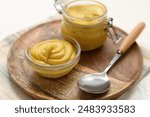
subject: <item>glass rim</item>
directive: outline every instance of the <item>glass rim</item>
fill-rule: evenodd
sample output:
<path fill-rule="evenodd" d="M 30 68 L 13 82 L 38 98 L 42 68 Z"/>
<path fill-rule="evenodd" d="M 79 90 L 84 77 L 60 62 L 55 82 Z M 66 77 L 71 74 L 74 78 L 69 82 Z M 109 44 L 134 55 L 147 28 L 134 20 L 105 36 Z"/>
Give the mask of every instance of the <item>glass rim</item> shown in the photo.
<path fill-rule="evenodd" d="M 82 0 L 83 1 L 89 1 L 94 3 L 98 3 L 100 5 L 104 8 L 104 13 L 101 15 L 97 17 L 93 18 L 79 18 L 69 15 L 65 10 L 67 6 L 73 3 L 77 2 L 81 2 L 81 0 L 77 0 L 76 1 L 72 0 L 72 1 L 67 2 L 64 6 L 62 10 L 62 13 L 67 17 L 68 17 L 72 19 L 81 20 L 93 20 L 100 19 L 106 16 L 107 12 L 107 7 L 102 3 L 96 0 Z"/>

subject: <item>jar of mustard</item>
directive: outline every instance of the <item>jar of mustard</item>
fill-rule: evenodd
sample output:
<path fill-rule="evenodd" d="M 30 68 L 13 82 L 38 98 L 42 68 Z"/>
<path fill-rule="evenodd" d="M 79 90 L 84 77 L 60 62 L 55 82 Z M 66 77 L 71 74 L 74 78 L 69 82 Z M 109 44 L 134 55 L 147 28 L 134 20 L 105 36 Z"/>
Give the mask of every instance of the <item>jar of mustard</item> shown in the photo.
<path fill-rule="evenodd" d="M 74 0 L 65 4 L 62 9 L 63 17 L 62 23 L 61 26 L 61 33 L 64 35 L 68 35 L 76 39 L 79 43 L 81 47 L 82 51 L 86 51 L 95 49 L 103 45 L 105 41 L 107 36 L 107 32 L 105 30 L 107 26 L 107 8 L 101 3 L 95 0 Z"/>

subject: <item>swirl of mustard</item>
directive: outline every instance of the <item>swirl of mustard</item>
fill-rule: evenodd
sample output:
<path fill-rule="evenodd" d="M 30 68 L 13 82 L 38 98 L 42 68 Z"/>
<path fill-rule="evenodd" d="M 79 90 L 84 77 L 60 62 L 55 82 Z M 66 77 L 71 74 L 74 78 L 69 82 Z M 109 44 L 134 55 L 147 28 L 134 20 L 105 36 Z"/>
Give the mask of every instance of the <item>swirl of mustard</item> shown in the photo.
<path fill-rule="evenodd" d="M 105 11 L 100 4 L 83 4 L 81 5 L 77 5 L 71 6 L 65 9 L 65 10 L 69 16 L 71 16 L 75 18 L 76 19 L 68 19 L 70 22 L 82 25 L 91 25 L 99 23 L 98 17 L 102 16 L 103 15 Z"/>
<path fill-rule="evenodd" d="M 30 49 L 30 53 L 32 60 L 33 61 L 37 63 L 42 64 L 57 65 L 65 63 L 72 59 L 76 56 L 76 53 L 72 45 L 68 41 L 57 39 L 50 39 L 52 40 L 48 40 L 40 42 L 36 44 Z"/>

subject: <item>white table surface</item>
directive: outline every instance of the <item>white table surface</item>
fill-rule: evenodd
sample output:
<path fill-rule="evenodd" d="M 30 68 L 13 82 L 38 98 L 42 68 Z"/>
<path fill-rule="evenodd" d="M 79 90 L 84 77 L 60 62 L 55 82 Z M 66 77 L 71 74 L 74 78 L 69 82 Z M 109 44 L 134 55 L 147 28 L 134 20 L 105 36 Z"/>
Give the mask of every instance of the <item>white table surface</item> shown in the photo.
<path fill-rule="evenodd" d="M 1 40 L 9 35 L 18 31 L 39 23 L 49 17 L 56 14 L 57 13 L 54 7 L 53 6 L 53 1 L 55 0 L 0 0 L 0 40 Z M 109 16 L 114 18 L 114 24 L 128 32 L 139 22 L 142 21 L 146 22 L 146 27 L 144 31 L 137 41 L 140 46 L 150 50 L 150 0 L 99 0 L 107 6 L 108 10 L 108 16 Z M 146 92 L 145 96 L 136 94 L 139 92 L 133 92 L 130 97 L 127 97 L 127 99 L 150 99 L 150 93 Z M 148 82 L 150 85 L 150 79 L 147 83 L 147 78 L 148 80 L 150 76 L 150 73 L 148 76 L 146 76 L 142 82 L 138 84 L 142 87 L 146 84 L 148 85 Z M 142 89 L 150 92 L 150 88 L 147 87 L 143 87 L 146 89 Z"/>

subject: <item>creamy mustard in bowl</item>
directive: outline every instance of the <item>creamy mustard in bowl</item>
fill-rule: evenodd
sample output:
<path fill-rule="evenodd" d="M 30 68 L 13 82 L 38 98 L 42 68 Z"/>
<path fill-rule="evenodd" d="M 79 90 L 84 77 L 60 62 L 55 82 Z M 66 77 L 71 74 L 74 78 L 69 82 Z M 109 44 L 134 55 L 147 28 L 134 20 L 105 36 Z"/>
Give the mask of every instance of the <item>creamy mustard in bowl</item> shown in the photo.
<path fill-rule="evenodd" d="M 68 39 L 72 41 L 69 42 L 68 40 L 60 39 L 49 39 L 51 40 L 47 40 L 39 42 L 33 45 L 26 50 L 26 60 L 29 65 L 30 65 L 32 69 L 41 75 L 46 77 L 53 78 L 57 78 L 67 74 L 68 73 L 73 69 L 78 62 L 80 57 L 80 47 L 78 43 L 73 39 Z"/>
<path fill-rule="evenodd" d="M 40 64 L 56 65 L 63 64 L 74 58 L 76 55 L 76 53 L 73 47 L 68 41 L 64 40 L 54 39 L 50 39 L 52 40 L 43 41 L 34 45 L 30 50 L 30 54 L 33 61 Z"/>

